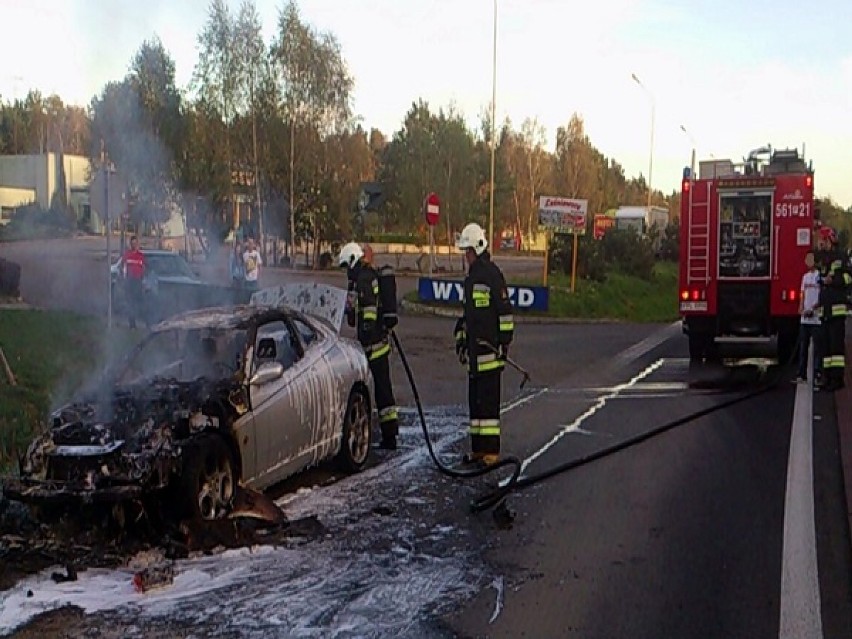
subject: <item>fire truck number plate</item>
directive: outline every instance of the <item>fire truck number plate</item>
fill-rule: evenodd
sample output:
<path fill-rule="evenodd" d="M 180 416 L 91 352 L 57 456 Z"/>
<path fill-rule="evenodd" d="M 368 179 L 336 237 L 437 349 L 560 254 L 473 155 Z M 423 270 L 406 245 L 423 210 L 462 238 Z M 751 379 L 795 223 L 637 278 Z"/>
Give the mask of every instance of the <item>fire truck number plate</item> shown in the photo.
<path fill-rule="evenodd" d="M 680 311 L 707 311 L 707 301 L 693 301 L 689 302 L 680 302 Z"/>

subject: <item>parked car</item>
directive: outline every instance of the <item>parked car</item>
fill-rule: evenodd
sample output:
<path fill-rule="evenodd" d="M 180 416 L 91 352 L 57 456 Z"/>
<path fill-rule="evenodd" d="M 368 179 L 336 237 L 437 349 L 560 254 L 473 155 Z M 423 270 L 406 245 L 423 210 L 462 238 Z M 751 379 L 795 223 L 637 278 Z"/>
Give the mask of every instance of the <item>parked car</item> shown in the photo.
<path fill-rule="evenodd" d="M 200 308 L 247 302 L 250 293 L 227 286 L 204 283 L 181 254 L 166 250 L 142 249 L 146 265 L 146 272 L 143 282 L 144 298 L 141 305 L 146 316 L 142 319 L 152 324 L 178 313 Z M 122 265 L 120 259 L 111 265 L 113 312 L 119 315 L 127 315 L 129 308 L 124 281 Z"/>
<path fill-rule="evenodd" d="M 191 311 L 158 324 L 122 362 L 111 369 L 97 391 L 86 394 L 53 413 L 49 429 L 32 442 L 22 460 L 20 478 L 7 481 L 3 489 L 9 498 L 39 504 L 57 502 L 69 504 L 133 500 L 175 505 L 179 518 L 217 519 L 228 515 L 238 483 L 260 490 L 324 460 L 335 459 L 346 471 L 357 472 L 367 463 L 371 442 L 370 371 L 361 345 L 338 334 L 339 326 L 289 307 L 262 305 L 242 305 Z M 335 289 L 334 299 L 345 300 L 345 291 Z"/>

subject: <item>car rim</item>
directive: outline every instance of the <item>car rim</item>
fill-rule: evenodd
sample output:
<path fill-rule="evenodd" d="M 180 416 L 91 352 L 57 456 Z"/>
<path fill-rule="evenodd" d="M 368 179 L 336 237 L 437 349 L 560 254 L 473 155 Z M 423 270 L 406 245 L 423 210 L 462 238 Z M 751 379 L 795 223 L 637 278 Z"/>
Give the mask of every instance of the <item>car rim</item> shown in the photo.
<path fill-rule="evenodd" d="M 199 512 L 202 518 L 206 520 L 216 519 L 224 515 L 232 500 L 234 491 L 233 475 L 230 462 L 227 458 L 209 453 L 205 460 L 204 475 L 201 479 L 198 495 Z"/>
<path fill-rule="evenodd" d="M 350 412 L 350 420 L 349 447 L 352 458 L 356 463 L 360 463 L 365 460 L 369 450 L 370 424 L 369 416 L 367 412 L 366 401 L 362 394 L 357 394 L 354 398 Z"/>

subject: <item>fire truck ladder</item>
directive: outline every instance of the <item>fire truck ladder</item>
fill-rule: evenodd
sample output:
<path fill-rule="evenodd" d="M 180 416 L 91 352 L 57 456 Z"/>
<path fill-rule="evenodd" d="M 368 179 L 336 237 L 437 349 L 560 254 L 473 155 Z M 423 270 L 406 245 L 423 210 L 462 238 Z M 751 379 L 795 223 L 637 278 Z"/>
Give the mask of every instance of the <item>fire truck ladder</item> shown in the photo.
<path fill-rule="evenodd" d="M 691 191 L 692 199 L 688 223 L 687 246 L 687 284 L 698 283 L 708 283 L 710 275 L 710 184 L 705 182 L 701 184 L 704 190 L 703 194 L 695 193 L 697 183 L 693 183 Z"/>

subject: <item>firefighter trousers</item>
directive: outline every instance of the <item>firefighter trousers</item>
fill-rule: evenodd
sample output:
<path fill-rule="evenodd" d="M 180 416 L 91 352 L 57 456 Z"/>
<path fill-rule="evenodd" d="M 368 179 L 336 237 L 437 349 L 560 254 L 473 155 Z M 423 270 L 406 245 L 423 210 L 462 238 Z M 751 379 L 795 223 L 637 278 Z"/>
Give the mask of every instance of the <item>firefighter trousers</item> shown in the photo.
<path fill-rule="evenodd" d="M 498 370 L 469 375 L 469 409 L 470 421 L 469 430 L 471 441 L 471 451 L 474 457 L 484 455 L 499 454 L 501 446 L 500 423 L 501 377 L 502 371 Z"/>
<path fill-rule="evenodd" d="M 395 443 L 398 433 L 398 414 L 391 381 L 389 361 L 389 352 L 368 361 L 374 382 L 374 395 L 379 418 L 382 439 L 383 443 Z"/>
<path fill-rule="evenodd" d="M 836 389 L 844 387 L 845 367 L 845 317 L 833 318 L 825 324 L 827 341 L 823 362 L 823 367 L 825 375 L 827 389 Z"/>

